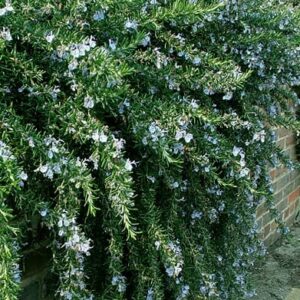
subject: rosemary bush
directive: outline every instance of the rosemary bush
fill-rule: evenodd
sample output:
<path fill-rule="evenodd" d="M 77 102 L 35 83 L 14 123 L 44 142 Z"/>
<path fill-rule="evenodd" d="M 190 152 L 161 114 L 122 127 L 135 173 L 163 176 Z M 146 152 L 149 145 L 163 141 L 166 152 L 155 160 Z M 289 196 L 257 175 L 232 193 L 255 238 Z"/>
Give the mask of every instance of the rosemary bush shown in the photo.
<path fill-rule="evenodd" d="M 299 131 L 300 127 L 294 113 L 300 101 L 292 88 L 300 84 L 300 13 L 297 1 L 285 0 L 65 0 L 2 0 L 0 8 L 0 291 L 0 300 L 18 299 L 21 274 L 19 266 L 23 251 L 32 241 L 30 230 L 33 217 L 38 220 L 43 239 L 48 240 L 53 254 L 52 269 L 57 281 L 56 299 L 134 299 L 138 300 L 171 299 L 244 299 L 254 294 L 247 282 L 247 273 L 264 250 L 257 236 L 256 207 L 265 200 L 282 230 L 286 230 L 274 206 L 269 171 L 270 166 L 299 167 L 276 146 L 276 128 L 284 127 Z"/>

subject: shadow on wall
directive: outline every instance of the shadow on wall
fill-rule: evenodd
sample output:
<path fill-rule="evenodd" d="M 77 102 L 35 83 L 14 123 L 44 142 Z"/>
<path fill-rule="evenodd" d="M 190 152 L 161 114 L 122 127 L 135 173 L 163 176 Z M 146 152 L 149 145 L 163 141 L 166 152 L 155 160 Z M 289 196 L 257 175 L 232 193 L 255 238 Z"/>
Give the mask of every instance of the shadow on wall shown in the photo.
<path fill-rule="evenodd" d="M 53 300 L 55 296 L 49 293 L 54 290 L 54 283 L 56 281 L 53 275 L 50 271 L 50 264 L 52 257 L 51 251 L 47 247 L 43 247 L 36 249 L 31 249 L 25 253 L 23 259 L 23 275 L 21 287 L 22 287 L 22 292 L 19 300 Z"/>

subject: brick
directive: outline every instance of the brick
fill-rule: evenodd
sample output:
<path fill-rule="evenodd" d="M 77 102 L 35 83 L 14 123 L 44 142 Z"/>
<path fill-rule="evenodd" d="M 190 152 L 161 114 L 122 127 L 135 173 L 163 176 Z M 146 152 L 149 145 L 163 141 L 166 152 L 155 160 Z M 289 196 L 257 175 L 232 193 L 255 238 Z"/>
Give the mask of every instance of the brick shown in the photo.
<path fill-rule="evenodd" d="M 288 172 L 287 168 L 278 168 L 280 169 L 276 169 L 276 177 L 278 177 L 283 174 Z"/>
<path fill-rule="evenodd" d="M 276 169 L 274 169 L 270 171 L 270 175 L 274 181 L 274 178 L 276 178 L 276 172 L 277 174 Z"/>
<path fill-rule="evenodd" d="M 291 211 L 293 215 L 296 215 L 298 213 L 299 209 L 299 200 L 300 198 L 298 198 L 297 201 L 294 202 L 291 207 Z"/>
<path fill-rule="evenodd" d="M 290 131 L 284 128 L 281 128 L 277 130 L 278 137 L 281 138 L 286 136 L 290 134 Z"/>
<path fill-rule="evenodd" d="M 286 147 L 288 147 L 292 145 L 295 145 L 296 144 L 296 140 L 294 135 L 289 135 L 291 136 L 287 136 L 286 139 Z"/>
<path fill-rule="evenodd" d="M 290 180 L 291 181 L 298 181 L 298 185 L 300 181 L 299 172 L 296 170 L 294 170 L 289 172 Z"/>
<path fill-rule="evenodd" d="M 291 203 L 295 201 L 300 195 L 300 188 L 299 186 L 296 190 L 289 194 L 288 199 L 289 203 Z"/>
<path fill-rule="evenodd" d="M 277 146 L 283 149 L 285 148 L 285 139 L 283 139 L 285 138 L 281 139 L 276 142 Z"/>
<path fill-rule="evenodd" d="M 271 240 L 271 242 L 272 244 L 278 240 L 281 236 L 279 232 L 275 231 L 272 233 Z"/>
<path fill-rule="evenodd" d="M 283 192 L 283 197 L 288 196 L 295 190 L 295 186 L 294 182 L 289 183 L 284 189 Z"/>
<path fill-rule="evenodd" d="M 260 240 L 264 240 L 264 235 L 263 231 L 262 231 L 258 233 L 258 237 Z"/>
<path fill-rule="evenodd" d="M 265 226 L 264 229 L 264 237 L 266 238 L 268 235 L 270 231 L 271 227 L 271 225 L 269 224 Z"/>
<path fill-rule="evenodd" d="M 263 226 L 264 226 L 270 222 L 271 220 L 271 215 L 268 213 L 264 215 L 262 220 Z"/>
<path fill-rule="evenodd" d="M 284 197 L 284 191 L 282 190 L 274 194 L 274 197 L 275 205 L 281 201 Z"/>
<path fill-rule="evenodd" d="M 289 208 L 284 211 L 283 212 L 283 218 L 284 220 L 289 219 L 287 218 L 291 215 L 290 214 Z"/>
<path fill-rule="evenodd" d="M 259 205 L 256 211 L 256 218 L 258 218 L 262 216 L 267 212 L 267 207 L 266 209 L 265 203 L 263 203 Z"/>
<path fill-rule="evenodd" d="M 288 226 L 292 226 L 295 220 L 295 215 L 292 215 L 290 216 L 289 217 L 286 221 L 285 219 L 285 224 Z"/>
<path fill-rule="evenodd" d="M 272 169 L 270 172 L 270 176 L 274 179 L 275 182 L 276 180 L 276 179 L 285 173 L 289 173 L 288 172 L 287 168 L 280 168 L 276 169 Z"/>
<path fill-rule="evenodd" d="M 278 226 L 276 222 L 274 220 L 271 224 L 271 232 L 275 231 L 276 230 Z"/>
<path fill-rule="evenodd" d="M 262 231 L 258 236 L 263 242 L 266 247 L 268 247 L 270 246 L 280 238 L 280 234 L 277 230 L 278 225 L 273 220 L 273 222 L 268 225 L 270 225 L 270 229 L 268 234 L 266 235 L 262 234 L 264 233 Z M 268 228 L 265 229 L 268 230 Z M 291 217 L 290 219 L 292 219 Z"/>
<path fill-rule="evenodd" d="M 293 215 L 295 213 L 296 209 L 296 204 L 297 203 L 293 202 L 289 209 L 290 211 L 290 215 Z"/>
<path fill-rule="evenodd" d="M 288 156 L 292 159 L 295 159 L 296 161 L 297 156 L 295 147 L 294 146 L 292 147 L 286 148 L 285 151 Z"/>
<path fill-rule="evenodd" d="M 275 191 L 279 191 L 283 189 L 289 182 L 289 174 L 285 174 L 285 175 L 277 179 L 274 184 L 273 183 L 274 189 Z"/>
<path fill-rule="evenodd" d="M 279 212 L 285 210 L 288 206 L 288 202 L 287 198 L 285 198 L 281 200 L 276 206 L 276 208 Z"/>
<path fill-rule="evenodd" d="M 297 189 L 300 185 L 300 176 L 298 176 L 298 178 L 297 176 L 293 182 L 294 182 L 294 189 Z"/>

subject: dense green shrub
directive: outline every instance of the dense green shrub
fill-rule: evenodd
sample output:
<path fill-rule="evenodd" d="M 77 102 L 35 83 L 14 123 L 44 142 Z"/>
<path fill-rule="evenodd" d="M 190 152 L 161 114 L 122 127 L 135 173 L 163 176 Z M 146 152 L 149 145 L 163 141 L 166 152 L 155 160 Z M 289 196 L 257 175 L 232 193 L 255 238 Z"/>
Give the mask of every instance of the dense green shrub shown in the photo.
<path fill-rule="evenodd" d="M 33 242 L 29 229 L 32 218 L 39 219 L 43 239 L 49 241 L 53 254 L 53 273 L 57 275 L 56 299 L 245 299 L 252 294 L 247 282 L 247 271 L 264 251 L 257 237 L 255 211 L 258 204 L 265 200 L 275 215 L 268 169 L 283 163 L 290 168 L 298 167 L 276 147 L 275 127 L 283 126 L 299 131 L 299 124 L 293 114 L 300 101 L 291 88 L 300 83 L 300 14 L 296 4 L 289 0 L 101 0 L 15 0 L 1 1 L 0 18 L 0 291 L 0 299 L 17 299 L 21 274 L 18 266 L 23 249 Z"/>

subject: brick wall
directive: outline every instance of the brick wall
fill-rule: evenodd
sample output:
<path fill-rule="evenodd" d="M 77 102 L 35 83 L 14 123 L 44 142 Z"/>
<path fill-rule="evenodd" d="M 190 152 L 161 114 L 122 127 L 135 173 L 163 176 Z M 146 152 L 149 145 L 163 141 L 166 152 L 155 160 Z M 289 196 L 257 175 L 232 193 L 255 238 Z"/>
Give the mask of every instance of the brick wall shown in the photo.
<path fill-rule="evenodd" d="M 279 212 L 285 224 L 289 226 L 292 225 L 299 211 L 300 193 L 300 171 L 292 171 L 282 168 L 280 169 L 271 169 L 270 174 L 273 180 L 273 184 L 275 201 L 275 205 Z M 270 245 L 278 239 L 279 235 L 275 222 L 271 217 L 271 216 L 264 202 L 257 208 L 257 221 L 260 228 L 260 236 L 267 246 Z M 297 159 L 296 146 L 296 135 L 285 129 L 279 129 L 277 133 L 278 135 L 278 144 L 292 159 Z"/>

